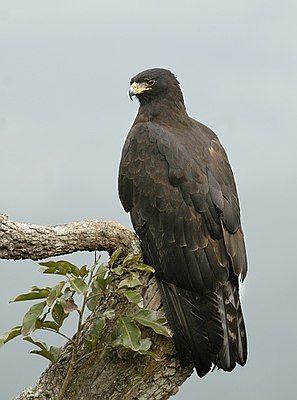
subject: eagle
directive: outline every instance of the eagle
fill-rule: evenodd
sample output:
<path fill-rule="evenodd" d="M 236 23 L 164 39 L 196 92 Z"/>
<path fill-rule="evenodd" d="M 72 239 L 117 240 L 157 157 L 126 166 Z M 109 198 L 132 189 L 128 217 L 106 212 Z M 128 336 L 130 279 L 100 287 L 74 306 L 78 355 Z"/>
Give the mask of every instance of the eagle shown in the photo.
<path fill-rule="evenodd" d="M 243 232 L 240 219 L 240 207 L 234 177 L 225 151 L 215 133 L 209 128 L 188 116 L 179 82 L 170 70 L 155 67 L 139 73 L 130 80 L 129 98 L 136 96 L 140 104 L 137 115 L 124 144 L 119 169 L 119 196 L 125 211 L 130 213 L 133 226 L 140 240 L 142 249 L 147 262 L 154 266 L 162 301 L 169 324 L 172 331 L 178 358 L 182 367 L 193 364 L 200 378 L 216 367 L 231 372 L 237 364 L 245 365 L 247 358 L 247 336 L 239 296 L 239 280 L 243 280 L 247 273 L 247 259 Z"/>

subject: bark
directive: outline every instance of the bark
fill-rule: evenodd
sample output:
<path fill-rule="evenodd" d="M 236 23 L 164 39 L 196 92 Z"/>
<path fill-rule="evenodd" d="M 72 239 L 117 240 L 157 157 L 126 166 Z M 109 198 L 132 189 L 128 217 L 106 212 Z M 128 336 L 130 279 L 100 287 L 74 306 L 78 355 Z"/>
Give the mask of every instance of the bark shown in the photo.
<path fill-rule="evenodd" d="M 148 329 L 145 333 L 153 340 L 152 350 L 160 356 L 158 361 L 151 357 L 139 355 L 128 349 L 114 349 L 106 346 L 95 352 L 91 353 L 81 339 L 78 351 L 78 357 L 65 399 L 78 400 L 134 400 L 160 400 L 167 399 L 178 391 L 178 387 L 190 376 L 193 370 L 192 366 L 181 368 L 177 359 L 173 339 L 151 333 Z M 117 223 L 110 221 L 86 221 L 76 222 L 64 225 L 45 226 L 17 223 L 9 220 L 7 216 L 0 215 L 0 258 L 7 259 L 26 259 L 39 260 L 44 258 L 81 251 L 107 250 L 110 254 L 117 248 L 122 247 L 125 254 L 141 254 L 139 242 L 134 233 Z M 64 347 L 61 355 L 56 363 L 51 363 L 47 369 L 43 372 L 35 387 L 24 390 L 15 400 L 53 400 L 57 398 L 67 372 L 72 352 L 72 345 L 69 341 Z M 144 307 L 154 310 L 158 310 L 162 307 L 156 280 L 152 274 L 144 273 L 141 278 L 146 285 L 144 296 Z M 132 312 L 135 306 L 121 299 L 116 294 L 112 293 L 105 297 L 96 312 L 100 314 L 110 306 L 126 315 Z M 87 332 L 93 319 L 88 319 L 83 328 L 83 333 Z M 110 334 L 107 329 L 106 337 Z"/>
<path fill-rule="evenodd" d="M 24 259 L 38 260 L 50 257 L 73 253 L 79 251 L 108 251 L 111 253 L 121 246 L 126 254 L 131 253 L 139 254 L 141 251 L 138 240 L 135 234 L 114 221 L 109 221 L 87 220 L 61 225 L 43 226 L 32 224 L 19 223 L 10 221 L 6 215 L 0 215 L 0 258 L 17 260 Z"/>

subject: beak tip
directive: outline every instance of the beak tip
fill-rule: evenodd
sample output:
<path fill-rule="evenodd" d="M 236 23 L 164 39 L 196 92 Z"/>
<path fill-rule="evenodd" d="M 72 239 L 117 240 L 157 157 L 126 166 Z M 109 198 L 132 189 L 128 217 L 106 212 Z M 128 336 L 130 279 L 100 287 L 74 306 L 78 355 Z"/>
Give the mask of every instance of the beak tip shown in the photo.
<path fill-rule="evenodd" d="M 133 96 L 135 96 L 135 94 L 136 94 L 134 89 L 131 87 L 130 86 L 129 92 L 129 96 L 130 100 L 133 100 Z"/>

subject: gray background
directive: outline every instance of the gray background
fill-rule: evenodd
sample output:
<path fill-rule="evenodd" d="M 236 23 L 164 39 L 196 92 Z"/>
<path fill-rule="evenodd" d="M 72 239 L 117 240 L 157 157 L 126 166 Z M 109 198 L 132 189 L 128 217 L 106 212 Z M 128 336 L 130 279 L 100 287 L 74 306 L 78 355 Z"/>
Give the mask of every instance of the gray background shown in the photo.
<path fill-rule="evenodd" d="M 129 219 L 120 205 L 117 193 L 117 172 L 122 144 L 138 108 L 137 102 L 130 102 L 127 94 L 130 77 L 142 70 L 151 67 L 167 67 L 175 73 L 181 82 L 189 114 L 210 126 L 219 136 L 227 151 L 235 173 L 241 202 L 243 224 L 246 236 L 250 269 L 242 294 L 249 337 L 249 360 L 245 368 L 238 367 L 232 374 L 217 371 L 200 380 L 195 374 L 182 386 L 176 399 L 266 399 L 296 399 L 296 291 L 297 267 L 294 259 L 296 223 L 296 68 L 296 1 L 241 0 L 173 1 L 94 1 L 86 0 L 18 1 L 0 0 L 0 86 L 1 186 L 0 211 L 16 221 L 41 224 L 56 224 L 85 219 L 112 219 L 130 227 Z M 6 303 L 15 295 L 27 291 L 32 284 L 47 285 L 53 282 L 40 274 L 37 263 L 0 261 L 0 332 L 18 324 L 28 305 Z M 47 364 L 43 359 L 29 354 L 32 345 L 15 339 L 0 351 L 0 375 L 1 399 L 11 399 L 25 387 L 33 384 Z M 81 263 L 91 263 L 94 255 L 87 253 L 66 258 Z M 44 340 L 60 342 L 48 336 Z"/>

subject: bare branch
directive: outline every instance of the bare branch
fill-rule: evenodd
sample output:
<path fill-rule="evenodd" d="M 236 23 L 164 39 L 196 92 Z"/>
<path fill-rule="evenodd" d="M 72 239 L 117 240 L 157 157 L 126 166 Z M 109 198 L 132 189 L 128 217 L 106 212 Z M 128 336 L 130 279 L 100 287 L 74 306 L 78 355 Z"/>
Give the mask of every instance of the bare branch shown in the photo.
<path fill-rule="evenodd" d="M 135 234 L 118 223 L 111 221 L 87 220 L 61 225 L 45 226 L 21 223 L 10 221 L 6 215 L 0 215 L 0 258 L 17 260 L 22 259 L 27 259 L 38 260 L 59 255 L 68 254 L 78 251 L 107 251 L 111 253 L 121 246 L 125 254 L 141 254 L 139 242 Z"/>

